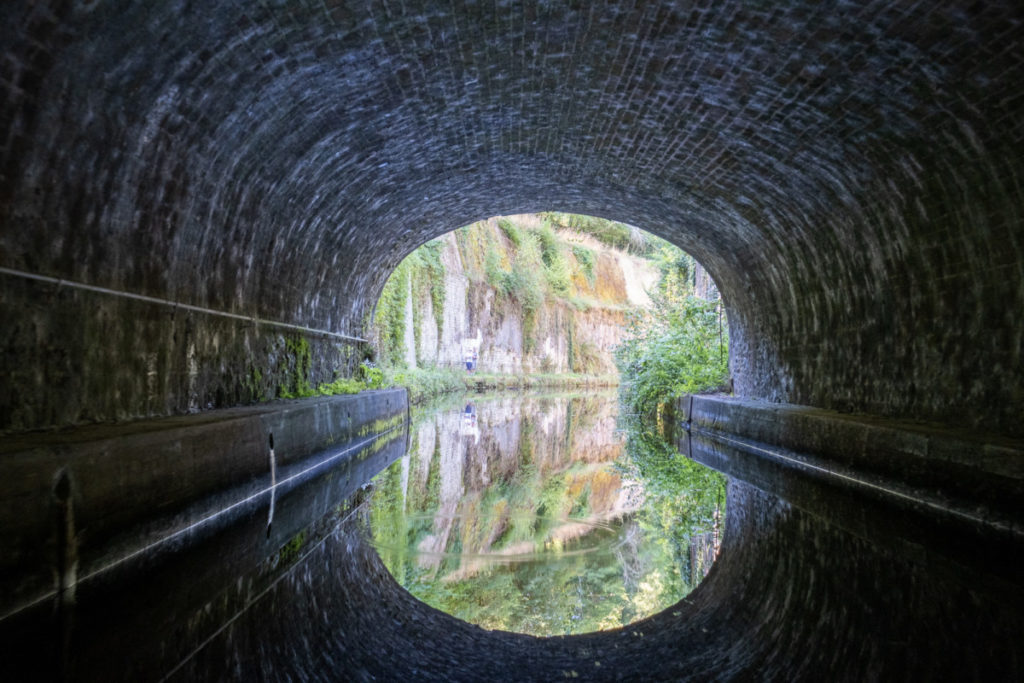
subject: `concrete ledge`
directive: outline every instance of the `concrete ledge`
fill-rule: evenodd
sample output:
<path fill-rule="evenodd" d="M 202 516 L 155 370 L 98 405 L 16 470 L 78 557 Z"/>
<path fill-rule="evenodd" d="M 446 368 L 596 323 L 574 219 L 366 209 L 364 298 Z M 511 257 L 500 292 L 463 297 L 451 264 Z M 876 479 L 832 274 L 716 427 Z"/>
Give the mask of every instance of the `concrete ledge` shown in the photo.
<path fill-rule="evenodd" d="M 677 416 L 696 433 L 729 435 L 788 450 L 796 457 L 826 463 L 827 467 L 844 469 L 897 482 L 904 487 L 927 491 L 934 496 L 961 501 L 972 507 L 996 508 L 1016 519 L 1024 518 L 1024 441 L 961 430 L 940 425 L 903 422 L 867 416 L 846 414 L 809 407 L 715 396 L 681 397 L 676 403 Z"/>
<path fill-rule="evenodd" d="M 64 562 L 82 572 L 116 555 L 132 551 L 127 545 L 145 545 L 185 527 L 213 508 L 202 501 L 228 496 L 222 503 L 229 505 L 271 485 L 271 450 L 278 475 L 313 453 L 388 431 L 407 420 L 408 404 L 405 389 L 274 403 L 187 416 L 24 435 L 7 439 L 0 448 L 0 526 L 4 550 L 0 563 L 1 614 L 33 597 L 53 590 L 55 565 Z"/>

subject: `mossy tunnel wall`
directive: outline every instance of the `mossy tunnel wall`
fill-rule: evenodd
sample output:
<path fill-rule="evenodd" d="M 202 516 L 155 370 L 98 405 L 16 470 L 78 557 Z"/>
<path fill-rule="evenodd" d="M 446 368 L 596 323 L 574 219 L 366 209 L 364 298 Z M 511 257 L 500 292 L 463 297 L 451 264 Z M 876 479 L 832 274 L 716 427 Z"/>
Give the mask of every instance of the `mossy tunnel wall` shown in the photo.
<path fill-rule="evenodd" d="M 539 3 L 287 1 L 233 2 L 49 0 L 5 3 L 0 12 L 0 132 L 0 377 L 0 431 L 9 433 L 220 408 L 269 397 L 295 373 L 297 340 L 306 340 L 312 382 L 350 371 L 367 316 L 388 274 L 406 253 L 432 237 L 489 215 L 558 210 L 609 217 L 643 227 L 689 250 L 713 273 L 728 306 L 734 386 L 739 396 L 898 419 L 943 422 L 1003 438 L 1023 438 L 1024 260 L 1024 52 L 1020 48 L 1024 11 L 1018 2 L 737 2 Z M 778 662 L 767 645 L 750 655 Z M 783 589 L 782 578 L 766 577 L 767 590 Z"/>

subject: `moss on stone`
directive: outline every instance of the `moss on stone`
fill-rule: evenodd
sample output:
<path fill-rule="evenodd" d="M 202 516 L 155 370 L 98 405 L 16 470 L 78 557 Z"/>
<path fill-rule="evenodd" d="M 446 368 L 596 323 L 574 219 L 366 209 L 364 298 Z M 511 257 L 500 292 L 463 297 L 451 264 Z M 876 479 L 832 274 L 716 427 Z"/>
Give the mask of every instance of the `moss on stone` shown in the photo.
<path fill-rule="evenodd" d="M 285 338 L 286 364 L 286 373 L 284 381 L 278 385 L 278 396 L 282 398 L 299 398 L 313 396 L 316 392 L 310 382 L 310 378 L 312 367 L 312 355 L 309 343 L 304 337 Z"/>
<path fill-rule="evenodd" d="M 302 531 L 291 538 L 279 551 L 278 556 L 279 563 L 284 564 L 291 564 L 297 560 L 300 552 L 306 541 L 306 532 Z"/>

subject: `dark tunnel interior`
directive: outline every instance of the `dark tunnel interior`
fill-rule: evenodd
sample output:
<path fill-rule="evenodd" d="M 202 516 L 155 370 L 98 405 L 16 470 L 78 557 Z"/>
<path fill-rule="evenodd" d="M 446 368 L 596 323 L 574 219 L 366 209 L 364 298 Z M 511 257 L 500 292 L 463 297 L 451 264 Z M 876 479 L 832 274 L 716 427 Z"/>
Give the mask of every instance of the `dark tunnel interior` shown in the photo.
<path fill-rule="evenodd" d="M 340 567 L 329 585 L 302 588 L 298 577 L 275 585 L 270 602 L 233 622 L 238 638 L 212 642 L 173 675 L 198 678 L 324 678 L 465 680 L 588 678 L 642 680 L 939 678 L 945 669 L 970 677 L 1022 675 L 1020 577 L 994 559 L 1020 545 L 1024 431 L 1024 7 L 1013 1 L 690 2 L 453 2 L 25 0 L 0 8 L 0 378 L 0 431 L 5 437 L 4 529 L 11 538 L 24 504 L 50 520 L 56 472 L 71 471 L 76 506 L 93 490 L 67 459 L 103 425 L 130 435 L 138 419 L 184 426 L 239 411 L 281 380 L 284 337 L 299 335 L 310 343 L 313 383 L 353 371 L 370 312 L 388 275 L 407 253 L 433 237 L 487 216 L 553 210 L 607 217 L 642 227 L 692 252 L 716 280 L 728 310 L 731 368 L 736 398 L 756 413 L 701 424 L 763 435 L 764 406 L 796 407 L 893 429 L 857 444 L 880 453 L 872 471 L 979 513 L 978 552 L 934 552 L 912 532 L 900 548 L 879 547 L 863 519 L 837 532 L 813 515 L 833 494 L 808 493 L 806 506 L 777 499 L 770 485 L 732 484 L 729 548 L 690 606 L 652 618 L 642 639 L 625 632 L 546 640 L 481 632 L 409 602 L 344 523 L 317 552 Z M 284 605 L 286 590 L 320 591 L 339 617 L 318 634 L 336 646 L 298 662 L 293 625 L 321 614 Z M 776 446 L 827 451 L 834 431 L 807 438 L 808 421 L 770 432 Z M 247 639 L 259 644 L 261 627 L 275 644 L 257 661 L 224 654 Z M 826 568 L 795 547 L 801 544 L 860 559 Z M 15 577 L 37 556 L 14 545 L 3 570 Z M 110 445 L 102 453 L 133 473 L 132 449 Z M 260 431 L 245 440 L 265 460 L 267 436 Z M 18 618 L 13 601 L 0 611 L 5 634 Z M 367 633 L 358 649 L 337 644 Z M 147 485 L 175 487 L 154 475 Z"/>

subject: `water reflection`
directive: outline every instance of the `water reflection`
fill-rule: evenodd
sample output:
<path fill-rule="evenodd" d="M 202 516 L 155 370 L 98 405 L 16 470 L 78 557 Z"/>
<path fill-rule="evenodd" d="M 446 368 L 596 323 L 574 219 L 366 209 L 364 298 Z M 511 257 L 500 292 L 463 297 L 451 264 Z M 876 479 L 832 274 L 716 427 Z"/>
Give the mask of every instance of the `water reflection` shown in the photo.
<path fill-rule="evenodd" d="M 370 513 L 374 544 L 391 573 L 415 596 L 437 608 L 484 627 L 542 635 L 578 633 L 615 628 L 662 610 L 684 597 L 709 570 L 720 543 L 725 477 L 679 455 L 654 435 L 618 429 L 616 394 L 479 398 L 421 413 L 414 427 L 410 452 L 376 478 Z"/>

